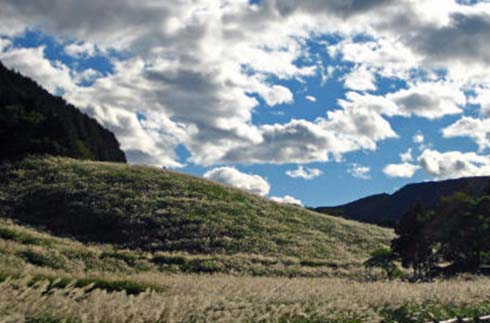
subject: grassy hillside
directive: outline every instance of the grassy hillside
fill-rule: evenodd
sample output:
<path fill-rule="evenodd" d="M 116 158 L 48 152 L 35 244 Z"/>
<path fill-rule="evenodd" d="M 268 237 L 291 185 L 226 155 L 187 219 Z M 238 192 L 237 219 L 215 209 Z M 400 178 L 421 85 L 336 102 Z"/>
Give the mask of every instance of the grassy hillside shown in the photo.
<path fill-rule="evenodd" d="M 371 281 L 381 277 L 379 272 L 368 272 L 360 265 L 370 250 L 386 243 L 393 236 L 391 231 L 310 212 L 300 208 L 275 204 L 262 198 L 200 179 L 157 169 L 55 158 L 45 158 L 4 165 L 0 172 L 0 209 L 3 217 L 0 221 L 0 321 L 13 322 L 328 322 L 422 322 L 459 316 L 468 317 L 490 313 L 489 278 L 477 277 L 423 284 L 400 282 Z M 72 235 L 85 242 L 51 235 L 46 229 L 64 236 Z M 227 241 L 225 247 L 215 241 Z"/>
<path fill-rule="evenodd" d="M 13 223 L 9 220 L 0 220 L 0 321 L 5 322 L 214 322 L 336 322 L 340 323 L 377 322 L 426 322 L 436 319 L 446 319 L 458 316 L 471 317 L 490 313 L 490 282 L 488 278 L 476 277 L 422 284 L 412 284 L 396 281 L 365 282 L 361 279 L 351 280 L 335 278 L 275 277 L 257 277 L 230 275 L 206 275 L 211 264 L 234 265 L 249 269 L 249 273 L 262 273 L 268 275 L 286 274 L 327 273 L 321 264 L 312 262 L 301 264 L 291 257 L 280 258 L 246 255 L 192 255 L 181 253 L 151 253 L 117 249 L 109 245 L 87 245 L 65 238 L 59 238 Z"/>
<path fill-rule="evenodd" d="M 316 213 L 297 207 L 277 204 L 266 199 L 199 178 L 153 168 L 48 157 L 41 159 L 27 159 L 21 162 L 3 165 L 0 169 L 0 216 L 13 218 L 23 223 L 46 229 L 56 235 L 71 236 L 81 241 L 112 244 L 118 248 L 138 249 L 149 252 L 183 252 L 191 254 L 211 254 L 232 255 L 237 253 L 276 257 L 288 256 L 300 259 L 319 259 L 336 263 L 350 263 L 363 261 L 372 250 L 388 243 L 392 236 L 392 232 L 375 226 L 361 224 Z"/>
<path fill-rule="evenodd" d="M 66 238 L 60 238 L 23 226 L 18 225 L 9 220 L 1 219 L 0 224 L 0 276 L 16 276 L 20 273 L 25 272 L 40 278 L 49 278 L 53 281 L 57 278 L 82 280 L 82 285 L 101 279 L 107 288 L 114 289 L 134 289 L 134 284 L 126 283 L 126 278 L 120 278 L 124 281 L 113 286 L 105 280 L 109 277 L 110 281 L 129 275 L 163 273 L 218 273 L 240 275 L 267 276 L 299 276 L 318 277 L 322 276 L 351 277 L 363 278 L 364 270 L 358 263 L 334 262 L 325 259 L 285 256 L 267 256 L 241 253 L 232 255 L 220 254 L 191 254 L 184 252 L 149 252 L 126 249 L 120 249 L 108 244 L 92 244 L 88 245 Z M 146 290 L 145 285 L 136 290 Z"/>

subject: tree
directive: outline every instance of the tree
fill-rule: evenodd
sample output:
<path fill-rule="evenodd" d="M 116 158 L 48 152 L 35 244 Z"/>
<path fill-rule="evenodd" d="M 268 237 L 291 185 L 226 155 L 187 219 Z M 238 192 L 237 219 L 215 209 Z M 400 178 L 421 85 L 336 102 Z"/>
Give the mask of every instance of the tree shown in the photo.
<path fill-rule="evenodd" d="M 398 226 L 395 228 L 395 233 L 399 236 L 392 241 L 391 246 L 394 255 L 400 258 L 403 267 L 408 268 L 412 267 L 414 271 L 414 278 L 422 278 L 427 276 L 430 271 L 435 259 L 431 243 L 431 236 L 425 229 L 426 225 L 433 216 L 433 212 L 426 210 L 421 204 L 417 204 L 403 216 Z"/>
<path fill-rule="evenodd" d="M 440 227 L 437 236 L 437 240 L 441 246 L 440 252 L 443 259 L 447 262 L 451 263 L 456 272 L 477 272 L 482 264 L 482 258 L 490 249 L 490 196 L 485 196 L 478 198 L 462 193 L 457 193 L 441 202 L 437 210 L 437 217 L 436 222 Z"/>
<path fill-rule="evenodd" d="M 394 254 L 401 259 L 402 266 L 406 268 L 413 268 L 415 278 L 429 278 L 433 275 L 443 273 L 448 275 L 460 272 L 476 272 L 480 270 L 481 265 L 489 261 L 488 256 L 490 252 L 490 196 L 475 197 L 461 192 L 442 199 L 434 210 L 426 210 L 420 205 L 414 206 L 408 213 L 404 215 L 395 231 L 399 236 L 392 241 L 391 247 Z"/>

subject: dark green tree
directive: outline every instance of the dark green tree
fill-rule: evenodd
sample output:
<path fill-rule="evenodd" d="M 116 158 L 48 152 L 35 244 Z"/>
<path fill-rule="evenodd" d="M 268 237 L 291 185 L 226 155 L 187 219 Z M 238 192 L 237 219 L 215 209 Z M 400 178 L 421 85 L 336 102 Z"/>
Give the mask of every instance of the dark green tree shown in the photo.
<path fill-rule="evenodd" d="M 426 210 L 421 204 L 417 204 L 408 212 L 403 216 L 395 231 L 398 236 L 392 242 L 391 247 L 394 254 L 400 258 L 403 267 L 408 268 L 413 268 L 415 278 L 422 278 L 427 276 L 436 260 L 436 256 L 433 251 L 432 246 L 432 237 L 427 233 L 426 226 L 433 216 L 433 212 Z"/>
<path fill-rule="evenodd" d="M 437 231 L 436 240 L 441 247 L 440 252 L 441 256 L 445 261 L 450 263 L 455 272 L 477 272 L 482 264 L 483 255 L 490 250 L 490 196 L 485 196 L 478 198 L 462 193 L 458 193 L 442 201 L 437 209 L 437 218 L 434 222 L 439 227 Z"/>

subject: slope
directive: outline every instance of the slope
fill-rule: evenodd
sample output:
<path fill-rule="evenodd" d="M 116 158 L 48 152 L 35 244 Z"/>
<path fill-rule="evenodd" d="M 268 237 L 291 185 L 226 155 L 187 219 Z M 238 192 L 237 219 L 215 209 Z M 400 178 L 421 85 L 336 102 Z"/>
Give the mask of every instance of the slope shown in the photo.
<path fill-rule="evenodd" d="M 70 236 L 84 242 L 108 243 L 120 248 L 136 249 L 151 252 L 184 252 L 192 254 L 216 254 L 231 255 L 239 253 L 267 256 L 286 256 L 327 260 L 338 263 L 357 262 L 364 260 L 372 250 L 387 244 L 394 234 L 389 230 L 316 213 L 297 207 L 277 204 L 266 199 L 199 178 L 153 168 L 121 164 L 84 161 L 55 157 L 31 158 L 15 163 L 7 163 L 0 167 L 0 216 L 13 218 L 22 223 L 45 229 L 58 236 Z"/>

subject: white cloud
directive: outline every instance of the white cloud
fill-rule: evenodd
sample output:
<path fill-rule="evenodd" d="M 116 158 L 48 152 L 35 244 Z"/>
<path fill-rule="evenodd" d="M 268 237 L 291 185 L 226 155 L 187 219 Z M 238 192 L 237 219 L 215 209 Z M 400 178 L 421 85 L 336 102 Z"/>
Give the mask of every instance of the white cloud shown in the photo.
<path fill-rule="evenodd" d="M 68 91 L 74 88 L 75 84 L 72 78 L 69 67 L 57 61 L 51 62 L 44 57 L 44 53 L 45 47 L 41 47 L 34 48 L 13 48 L 2 53 L 0 53 L 0 60 L 8 67 L 31 77 L 52 93 L 56 93 L 57 90 Z"/>
<path fill-rule="evenodd" d="M 361 149 L 370 150 L 376 150 L 378 141 L 397 137 L 388 122 L 375 112 L 364 110 L 347 109 L 343 110 L 328 111 L 327 118 L 319 118 L 314 122 L 293 119 L 287 124 L 266 125 L 259 127 L 260 134 L 262 138 L 260 142 L 238 146 L 236 149 L 229 150 L 220 160 L 233 163 L 273 163 L 277 164 L 292 163 L 304 163 L 329 160 L 329 156 L 337 158 L 345 153 Z"/>
<path fill-rule="evenodd" d="M 270 185 L 265 179 L 258 175 L 248 174 L 241 172 L 235 168 L 231 167 L 218 167 L 220 168 L 215 168 L 208 171 L 204 174 L 205 178 L 228 185 L 241 189 L 246 190 L 252 193 L 264 196 L 268 194 L 270 190 Z"/>
<path fill-rule="evenodd" d="M 70 56 L 77 58 L 84 57 L 91 57 L 95 55 L 96 53 L 96 49 L 94 45 L 90 43 L 86 42 L 84 43 L 73 43 L 69 45 L 67 45 L 64 49 L 65 53 L 69 55 Z"/>
<path fill-rule="evenodd" d="M 412 138 L 412 140 L 414 143 L 421 144 L 423 143 L 425 139 L 423 134 L 419 132 L 420 133 L 415 134 Z"/>
<path fill-rule="evenodd" d="M 114 74 L 102 77 L 91 72 L 75 73 L 62 63 L 46 60 L 42 48 L 24 49 L 5 47 L 0 59 L 36 80 L 53 92 L 59 87 L 65 92 L 65 98 L 90 113 L 106 126 L 112 129 L 133 160 L 170 165 L 180 165 L 174 150 L 180 144 L 184 144 L 191 154 L 190 162 L 206 165 L 223 162 L 296 163 L 327 160 L 355 150 L 375 150 L 379 141 L 398 137 L 385 117 L 400 116 L 434 119 L 463 112 L 466 99 L 461 89 L 478 89 L 473 102 L 480 104 L 483 114 L 487 113 L 485 90 L 490 83 L 490 4 L 461 5 L 452 0 L 422 1 L 320 1 L 316 0 L 294 1 L 263 0 L 260 5 L 250 5 L 248 0 L 224 1 L 205 0 L 156 2 L 151 0 L 106 2 L 94 0 L 79 1 L 73 0 L 31 1 L 6 0 L 2 2 L 0 35 L 13 35 L 28 27 L 35 27 L 63 41 L 74 40 L 65 50 L 72 55 L 109 54 L 114 50 L 124 53 L 125 61 L 112 57 Z M 254 125 L 252 115 L 259 102 L 253 96 L 258 95 L 270 106 L 293 102 L 294 97 L 283 81 L 304 81 L 308 77 L 329 75 L 337 67 L 320 64 L 308 54 L 308 41 L 313 35 L 336 34 L 341 41 L 326 46 L 331 57 L 356 67 L 345 79 L 346 87 L 362 91 L 375 89 L 375 76 L 399 79 L 407 84 L 408 88 L 383 95 L 363 95 L 352 92 L 323 118 L 315 120 L 292 120 L 284 124 Z M 486 121 L 481 119 L 477 135 L 471 135 L 463 121 L 445 129 L 444 136 L 462 135 L 472 137 L 481 147 L 487 147 Z M 81 82 L 93 83 L 85 87 L 77 86 Z"/>
<path fill-rule="evenodd" d="M 444 137 L 448 138 L 457 137 L 468 137 L 475 141 L 478 146 L 480 151 L 490 147 L 490 119 L 478 119 L 471 117 L 463 117 L 446 128 L 442 129 L 442 133 Z"/>
<path fill-rule="evenodd" d="M 352 62 L 373 70 L 377 73 L 385 77 L 396 77 L 404 79 L 408 78 L 411 69 L 421 64 L 422 58 L 400 42 L 398 37 L 387 37 L 370 41 L 356 42 L 349 38 L 334 45 L 328 46 L 328 52 L 333 57 L 340 57 L 346 61 Z"/>
<path fill-rule="evenodd" d="M 317 101 L 316 97 L 309 95 L 305 97 L 306 100 L 311 102 L 315 102 Z"/>
<path fill-rule="evenodd" d="M 275 202 L 285 204 L 290 204 L 294 205 L 303 206 L 302 202 L 300 200 L 288 195 L 283 196 L 285 197 L 271 197 L 270 199 Z"/>
<path fill-rule="evenodd" d="M 405 153 L 401 153 L 400 156 L 401 161 L 405 163 L 410 162 L 413 160 L 412 150 L 410 147 Z"/>
<path fill-rule="evenodd" d="M 411 178 L 420 167 L 417 165 L 412 164 L 405 162 L 404 163 L 398 164 L 388 164 L 383 170 L 383 171 L 386 175 L 390 177 L 394 177 Z"/>
<path fill-rule="evenodd" d="M 486 176 L 490 175 L 490 156 L 486 155 L 480 155 L 471 152 L 467 153 L 456 151 L 445 152 L 443 153 L 433 150 L 427 149 L 421 155 L 419 159 L 422 169 L 431 175 L 439 179 L 457 178 L 461 177 L 476 176 Z"/>
<path fill-rule="evenodd" d="M 399 107 L 401 115 L 415 115 L 429 119 L 436 119 L 447 115 L 458 114 L 462 112 L 461 106 L 466 105 L 466 97 L 456 84 L 452 84 L 437 82 L 431 83 L 423 83 L 415 85 L 405 90 L 401 90 L 393 94 L 386 96 Z"/>
<path fill-rule="evenodd" d="M 353 163 L 348 170 L 348 173 L 354 177 L 357 178 L 366 180 L 371 178 L 369 174 L 371 169 L 369 167 L 357 164 Z"/>
<path fill-rule="evenodd" d="M 351 71 L 350 73 L 345 76 L 344 83 L 345 88 L 348 89 L 362 91 L 367 91 L 371 90 L 372 91 L 376 90 L 375 78 L 374 73 L 363 66 L 359 66 Z"/>
<path fill-rule="evenodd" d="M 475 89 L 476 95 L 475 97 L 470 98 L 469 102 L 472 104 L 476 104 L 480 106 L 481 112 L 482 115 L 486 116 L 490 116 L 490 89 L 488 88 L 482 88 L 480 87 Z"/>
<path fill-rule="evenodd" d="M 265 87 L 265 92 L 260 92 L 262 96 L 266 102 L 269 106 L 274 106 L 280 104 L 288 103 L 292 103 L 294 100 L 292 92 L 286 87 L 277 85 L 273 85 L 272 87 Z"/>
<path fill-rule="evenodd" d="M 324 173 L 320 169 L 314 168 L 308 168 L 306 167 L 300 166 L 296 169 L 292 170 L 288 170 L 286 171 L 286 175 L 292 178 L 301 178 L 306 180 L 310 180 L 320 176 Z"/>
<path fill-rule="evenodd" d="M 95 70 L 91 68 L 82 71 L 78 73 L 74 76 L 76 83 L 91 82 L 95 81 L 98 78 L 102 77 L 102 74 L 98 71 Z"/>
<path fill-rule="evenodd" d="M 400 116 L 409 117 L 413 115 L 429 119 L 436 119 L 447 115 L 458 114 L 462 112 L 461 106 L 467 102 L 464 94 L 456 85 L 437 82 L 431 83 L 423 83 L 413 85 L 407 89 L 402 89 L 396 92 L 390 93 L 384 96 L 380 96 L 368 94 L 361 94 L 354 92 L 350 92 L 346 93 L 346 100 L 339 100 L 339 104 L 345 108 L 351 108 L 372 110 L 384 115 L 390 116 Z"/>

